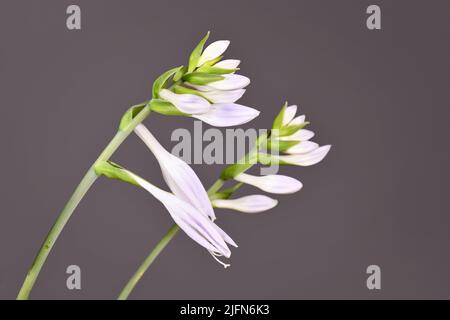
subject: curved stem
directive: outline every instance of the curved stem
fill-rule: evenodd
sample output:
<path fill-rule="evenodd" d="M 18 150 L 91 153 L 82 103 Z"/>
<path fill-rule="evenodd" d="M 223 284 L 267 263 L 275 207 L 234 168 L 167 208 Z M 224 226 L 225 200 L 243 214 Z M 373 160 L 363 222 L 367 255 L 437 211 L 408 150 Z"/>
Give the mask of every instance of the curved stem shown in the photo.
<path fill-rule="evenodd" d="M 174 224 L 167 232 L 139 267 L 138 269 L 128 282 L 120 294 L 117 300 L 126 300 L 131 292 L 147 270 L 160 253 L 167 245 L 177 233 L 179 229 L 178 225 Z"/>
<path fill-rule="evenodd" d="M 86 174 L 77 187 L 52 227 L 49 232 L 36 257 L 27 275 L 20 291 L 17 297 L 18 300 L 23 300 L 27 299 L 41 269 L 59 235 L 69 219 L 71 215 L 81 200 L 97 178 L 93 167 L 91 167 Z"/>
<path fill-rule="evenodd" d="M 119 130 L 88 171 L 77 187 L 50 230 L 35 258 L 32 265 L 29 270 L 23 284 L 17 297 L 18 300 L 24 300 L 28 299 L 29 295 L 44 264 L 52 248 L 72 214 L 84 196 L 98 177 L 95 172 L 95 164 L 101 161 L 107 161 L 138 124 L 142 122 L 150 113 L 150 108 L 146 102 L 137 106 L 142 106 L 146 105 L 133 119 L 125 128 Z"/>

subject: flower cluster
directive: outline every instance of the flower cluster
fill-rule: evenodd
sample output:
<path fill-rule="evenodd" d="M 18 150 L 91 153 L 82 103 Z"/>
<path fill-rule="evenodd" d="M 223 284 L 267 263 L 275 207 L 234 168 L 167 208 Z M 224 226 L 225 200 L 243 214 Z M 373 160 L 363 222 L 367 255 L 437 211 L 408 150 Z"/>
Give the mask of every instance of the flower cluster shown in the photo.
<path fill-rule="evenodd" d="M 217 225 L 214 208 L 224 208 L 251 213 L 266 211 L 277 205 L 278 201 L 262 194 L 249 195 L 239 198 L 232 198 L 235 191 L 243 185 L 250 185 L 264 192 L 275 194 L 287 194 L 299 191 L 303 186 L 301 182 L 292 177 L 276 174 L 257 176 L 246 173 L 253 165 L 274 163 L 278 164 L 306 166 L 318 163 L 326 156 L 330 149 L 329 145 L 321 146 L 309 140 L 315 135 L 312 131 L 305 129 L 307 123 L 304 115 L 296 117 L 297 107 L 285 104 L 275 119 L 271 131 L 259 136 L 255 147 L 243 157 L 243 162 L 230 165 L 223 170 L 219 178 L 207 192 L 194 171 L 185 162 L 168 152 L 141 122 L 153 111 L 165 115 L 176 115 L 192 117 L 218 127 L 234 126 L 249 122 L 260 114 L 256 109 L 235 103 L 243 96 L 251 79 L 235 73 L 241 61 L 232 59 L 222 60 L 222 55 L 229 45 L 229 41 L 223 40 L 214 42 L 203 48 L 209 36 L 209 32 L 193 50 L 186 66 L 180 66 L 167 71 L 157 78 L 153 84 L 151 100 L 131 107 L 122 117 L 118 132 L 90 168 L 55 222 L 37 255 L 18 295 L 18 299 L 27 299 L 39 273 L 53 245 L 76 207 L 96 179 L 101 176 L 120 180 L 137 186 L 147 191 L 161 202 L 177 225 L 192 239 L 204 248 L 220 263 L 225 267 L 230 265 L 220 261 L 219 257 L 231 258 L 230 246 L 238 247 L 231 237 Z M 137 134 L 155 156 L 170 192 L 157 187 L 136 174 L 110 161 L 111 157 L 128 135 L 133 132 Z M 178 228 L 174 225 L 150 254 L 121 293 L 119 299 L 126 298 L 147 269 L 159 253 L 175 234 Z M 223 189 L 226 182 L 235 184 L 227 189 Z"/>
<path fill-rule="evenodd" d="M 271 148 L 287 154 L 272 157 L 271 161 L 276 161 L 281 164 L 286 164 L 304 166 L 314 165 L 324 159 L 331 147 L 330 145 L 320 146 L 316 143 L 309 140 L 315 136 L 314 132 L 304 128 L 310 123 L 306 121 L 305 115 L 301 115 L 296 117 L 297 109 L 296 105 L 287 106 L 287 102 L 274 121 L 272 128 Z"/>
<path fill-rule="evenodd" d="M 236 126 L 250 121 L 259 115 L 259 110 L 235 103 L 242 97 L 250 83 L 250 78 L 235 73 L 239 68 L 240 60 L 230 59 L 222 60 L 222 56 L 231 42 L 227 40 L 221 40 L 213 42 L 203 50 L 204 45 L 209 36 L 209 32 L 200 42 L 192 52 L 187 66 L 181 66 L 170 70 L 163 74 L 153 83 L 153 100 L 151 104 L 152 110 L 163 114 L 188 115 L 214 126 L 221 127 Z"/>
<path fill-rule="evenodd" d="M 154 155 L 159 164 L 164 179 L 171 192 L 164 191 L 130 171 L 109 162 L 104 162 L 96 168 L 98 173 L 113 178 L 120 179 L 141 187 L 149 192 L 163 204 L 177 225 L 192 239 L 207 250 L 219 262 L 226 267 L 230 265 L 219 260 L 218 257 L 230 258 L 231 252 L 228 245 L 238 247 L 232 238 L 216 224 L 216 216 L 213 208 L 225 208 L 250 213 L 262 212 L 271 209 L 277 205 L 278 201 L 262 194 L 256 194 L 232 199 L 233 192 L 246 183 L 265 192 L 275 194 L 288 194 L 298 192 L 303 186 L 299 180 L 285 175 L 276 174 L 257 176 L 246 173 L 255 163 L 274 162 L 280 164 L 307 166 L 320 162 L 330 150 L 330 145 L 321 146 L 310 140 L 315 134 L 306 128 L 305 115 L 296 116 L 298 106 L 285 104 L 275 119 L 270 133 L 258 137 L 257 146 L 244 157 L 247 161 L 256 158 L 256 162 L 239 163 L 229 166 L 223 171 L 217 188 L 208 193 L 195 173 L 184 161 L 168 152 L 157 140 L 143 124 L 139 124 L 133 129 Z M 152 110 L 163 114 L 189 116 L 202 120 L 214 126 L 229 126 L 244 123 L 256 117 L 260 113 L 254 109 L 233 103 L 243 95 L 250 80 L 243 76 L 234 74 L 239 64 L 239 60 L 221 60 L 221 55 L 229 45 L 229 41 L 216 41 L 203 50 L 208 34 L 192 52 L 187 68 L 183 66 L 167 71 L 156 80 L 153 87 L 153 98 L 149 104 Z M 226 180 L 232 180 L 237 183 L 229 189 L 221 190 Z M 263 152 L 261 146 L 265 147 Z"/>
<path fill-rule="evenodd" d="M 270 154 L 261 150 L 256 150 L 258 161 L 264 164 L 274 163 L 288 165 L 310 166 L 320 162 L 327 154 L 331 147 L 330 145 L 320 146 L 317 143 L 309 141 L 314 135 L 314 132 L 303 128 L 309 123 L 305 121 L 305 115 L 296 116 L 297 110 L 297 105 L 288 106 L 285 104 L 274 121 L 271 132 L 271 136 L 262 143 L 267 149 L 276 152 Z M 233 178 L 237 182 L 251 185 L 263 191 L 274 194 L 288 194 L 297 192 L 303 187 L 302 183 L 296 179 L 288 176 L 276 174 L 260 176 L 256 176 L 245 173 L 248 169 L 250 165 L 246 164 L 244 166 L 238 165 L 227 168 L 221 176 L 225 179 Z M 228 199 L 228 195 L 224 193 L 224 198 L 214 199 L 213 202 L 214 207 L 221 208 L 225 208 L 250 213 L 254 213 L 269 210 L 276 206 L 278 201 L 264 195 L 252 195 L 234 199 Z"/>

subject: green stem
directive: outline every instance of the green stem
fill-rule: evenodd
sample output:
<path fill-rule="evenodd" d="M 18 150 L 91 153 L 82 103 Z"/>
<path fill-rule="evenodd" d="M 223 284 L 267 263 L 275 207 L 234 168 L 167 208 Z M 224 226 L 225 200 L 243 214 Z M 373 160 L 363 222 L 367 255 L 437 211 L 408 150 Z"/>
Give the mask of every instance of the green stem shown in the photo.
<path fill-rule="evenodd" d="M 28 272 L 23 284 L 17 297 L 18 300 L 24 300 L 28 299 L 29 295 L 44 264 L 52 248 L 72 214 L 82 199 L 98 177 L 95 172 L 95 165 L 101 161 L 107 161 L 138 124 L 142 122 L 150 113 L 150 108 L 148 105 L 140 111 L 125 128 L 119 130 L 88 171 L 77 187 L 50 230 L 39 251 L 36 256 L 32 265 Z M 147 104 L 141 104 L 141 106 Z"/>
<path fill-rule="evenodd" d="M 225 181 L 221 179 L 219 179 L 209 188 L 208 192 L 207 192 L 210 197 L 219 191 L 222 186 L 224 185 Z"/>
<path fill-rule="evenodd" d="M 174 224 L 154 248 L 148 256 L 139 267 L 135 274 L 131 278 L 120 294 L 117 300 L 126 300 L 131 292 L 142 277 L 146 271 L 158 256 L 160 253 L 168 244 L 177 233 L 179 229 L 178 225 Z"/>

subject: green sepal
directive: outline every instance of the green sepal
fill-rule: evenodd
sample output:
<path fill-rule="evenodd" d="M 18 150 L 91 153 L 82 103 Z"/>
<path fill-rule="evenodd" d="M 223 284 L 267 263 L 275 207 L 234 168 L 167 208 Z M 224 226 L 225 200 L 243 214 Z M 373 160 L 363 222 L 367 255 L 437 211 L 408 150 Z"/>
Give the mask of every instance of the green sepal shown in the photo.
<path fill-rule="evenodd" d="M 283 120 L 285 112 L 286 109 L 288 104 L 287 101 L 286 101 L 284 105 L 282 107 L 280 111 L 276 117 L 275 118 L 273 122 L 272 129 L 281 129 L 281 128 L 283 124 Z"/>
<path fill-rule="evenodd" d="M 182 112 L 171 103 L 167 101 L 159 99 L 152 99 L 149 105 L 150 109 L 154 112 L 165 115 L 172 116 L 189 116 L 191 115 Z"/>
<path fill-rule="evenodd" d="M 206 85 L 212 82 L 219 81 L 225 79 L 223 76 L 201 72 L 195 72 L 191 73 L 188 73 L 183 76 L 183 80 L 193 84 L 200 85 Z"/>
<path fill-rule="evenodd" d="M 197 95 L 203 97 L 200 92 L 194 89 L 185 87 L 183 86 L 177 85 L 172 88 L 172 90 L 173 92 L 179 94 L 190 94 Z"/>
<path fill-rule="evenodd" d="M 182 66 L 174 75 L 173 80 L 174 82 L 178 82 L 183 76 L 187 71 L 187 67 L 186 66 Z"/>
<path fill-rule="evenodd" d="M 198 44 L 194 49 L 191 54 L 189 58 L 188 71 L 189 72 L 190 72 L 194 71 L 196 67 L 202 53 L 204 45 L 208 38 L 209 38 L 210 32 L 208 31 L 206 35 Z"/>
<path fill-rule="evenodd" d="M 199 72 L 202 72 L 212 74 L 219 74 L 217 75 L 224 74 L 229 74 L 239 70 L 239 68 L 228 69 L 224 68 L 217 67 L 211 66 L 203 66 L 196 70 Z"/>
<path fill-rule="evenodd" d="M 132 121 L 136 115 L 140 113 L 147 105 L 148 101 L 131 107 L 125 112 L 120 121 L 119 128 L 119 130 L 124 130 Z"/>
<path fill-rule="evenodd" d="M 290 148 L 300 143 L 300 141 L 296 140 L 288 140 L 268 139 L 266 145 L 267 150 L 280 152 L 285 152 Z"/>
<path fill-rule="evenodd" d="M 309 122 L 304 122 L 304 123 L 296 125 L 291 125 L 283 127 L 280 130 L 279 128 L 278 136 L 282 137 L 285 136 L 289 136 L 295 133 L 299 130 L 305 127 L 308 123 Z"/>
<path fill-rule="evenodd" d="M 208 198 L 212 201 L 212 200 L 221 199 L 229 199 L 232 195 L 243 183 L 237 183 L 236 185 L 220 192 L 217 192 Z"/>
<path fill-rule="evenodd" d="M 94 168 L 97 175 L 98 176 L 105 176 L 109 178 L 118 180 L 129 183 L 133 185 L 140 186 L 127 172 L 124 168 L 119 165 L 114 163 L 111 161 L 100 161 L 102 162 L 96 163 Z"/>
<path fill-rule="evenodd" d="M 184 67 L 180 66 L 167 71 L 161 75 L 154 81 L 152 91 L 152 96 L 154 99 L 159 98 L 159 93 L 161 89 L 165 87 L 169 79 L 181 69 Z"/>
<path fill-rule="evenodd" d="M 172 88 L 173 92 L 177 93 L 178 94 L 191 94 L 199 96 L 207 100 L 211 103 L 213 103 L 213 102 L 203 95 L 202 96 L 201 92 L 193 89 L 178 85 L 177 85 Z"/>
<path fill-rule="evenodd" d="M 229 166 L 224 169 L 221 173 L 220 177 L 222 180 L 226 180 L 231 179 L 238 175 L 239 174 L 244 172 L 251 168 L 253 165 L 257 163 L 257 159 L 256 156 L 252 155 L 247 155 L 242 163 L 236 163 Z"/>
<path fill-rule="evenodd" d="M 209 67 L 214 65 L 218 62 L 224 57 L 222 56 L 218 56 L 220 57 L 217 57 L 211 60 L 206 61 L 202 66 L 203 67 Z"/>

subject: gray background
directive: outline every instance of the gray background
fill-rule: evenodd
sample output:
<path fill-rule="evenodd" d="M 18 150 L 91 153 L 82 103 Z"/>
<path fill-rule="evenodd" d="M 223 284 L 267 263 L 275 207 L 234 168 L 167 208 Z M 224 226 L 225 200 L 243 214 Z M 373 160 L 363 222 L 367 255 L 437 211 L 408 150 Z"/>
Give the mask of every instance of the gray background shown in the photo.
<path fill-rule="evenodd" d="M 279 197 L 280 205 L 266 214 L 248 215 L 217 210 L 220 224 L 241 246 L 233 251 L 231 268 L 224 270 L 202 249 L 182 233 L 166 249 L 131 296 L 136 299 L 177 298 L 229 299 L 378 298 L 450 298 L 449 217 L 448 184 L 450 171 L 448 143 L 450 64 L 450 2 L 444 1 L 46 1 L 0 1 L 0 133 L 2 174 L 0 212 L 0 298 L 13 299 L 46 233 L 83 174 L 114 133 L 119 118 L 129 105 L 149 99 L 152 80 L 169 68 L 186 62 L 189 52 L 207 30 L 212 30 L 212 38 L 233 40 L 226 56 L 242 59 L 242 72 L 253 80 L 242 102 L 262 110 L 260 117 L 245 127 L 268 128 L 284 99 L 298 104 L 311 122 L 319 143 L 332 143 L 333 149 L 324 162 L 309 168 L 285 168 L 282 172 L 300 178 L 306 187 L 298 194 Z M 101 178 L 79 207 L 51 253 L 31 296 L 35 299 L 114 299 L 136 267 L 173 222 L 157 200 L 134 187 Z M 112 159 L 157 183 L 164 185 L 155 159 L 135 136 L 131 136 Z M 174 145 L 169 136 L 176 127 L 193 128 L 192 120 L 154 115 L 145 122 L 168 148 Z M 370 3 L 382 5 L 382 31 L 368 31 L 365 25 L 365 10 Z M 382 291 L 367 291 L 365 269 L 370 263 L 382 266 Z M 82 8 L 82 31 L 67 31 L 65 9 L 74 2 Z M 66 266 L 77 263 L 82 269 L 82 291 L 66 290 Z M 217 178 L 222 166 L 194 166 L 207 186 Z M 255 193 L 248 186 L 238 194 Z"/>

